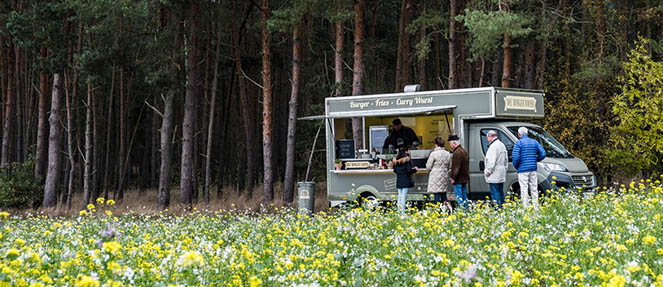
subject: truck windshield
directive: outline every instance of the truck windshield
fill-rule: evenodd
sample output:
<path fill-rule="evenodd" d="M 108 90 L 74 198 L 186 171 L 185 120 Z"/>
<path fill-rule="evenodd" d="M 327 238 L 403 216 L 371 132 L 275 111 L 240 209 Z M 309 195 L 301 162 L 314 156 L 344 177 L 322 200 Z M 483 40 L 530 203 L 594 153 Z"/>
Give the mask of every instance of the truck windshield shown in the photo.
<path fill-rule="evenodd" d="M 566 150 L 564 146 L 557 141 L 554 137 L 547 133 L 543 128 L 537 127 L 527 126 L 528 130 L 528 137 L 532 138 L 541 144 L 546 152 L 548 157 L 559 158 L 572 158 L 573 156 Z M 518 135 L 518 130 L 519 126 L 512 126 L 508 127 L 509 131 L 517 137 Z"/>

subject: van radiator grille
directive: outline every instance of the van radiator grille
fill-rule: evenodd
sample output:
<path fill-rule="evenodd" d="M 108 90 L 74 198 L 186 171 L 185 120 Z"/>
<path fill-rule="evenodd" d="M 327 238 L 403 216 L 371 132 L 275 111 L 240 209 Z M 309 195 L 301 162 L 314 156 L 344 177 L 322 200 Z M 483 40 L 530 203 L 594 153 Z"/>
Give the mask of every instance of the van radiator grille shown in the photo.
<path fill-rule="evenodd" d="M 593 176 L 590 175 L 584 176 L 575 175 L 571 177 L 575 185 L 581 187 L 584 185 L 587 186 L 593 186 Z"/>

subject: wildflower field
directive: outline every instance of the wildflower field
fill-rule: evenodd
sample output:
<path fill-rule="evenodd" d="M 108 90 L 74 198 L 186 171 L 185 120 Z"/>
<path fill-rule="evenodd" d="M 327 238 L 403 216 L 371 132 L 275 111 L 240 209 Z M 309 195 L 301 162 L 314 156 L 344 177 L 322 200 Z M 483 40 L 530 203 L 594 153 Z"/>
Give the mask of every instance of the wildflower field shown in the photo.
<path fill-rule="evenodd" d="M 352 209 L 306 217 L 287 210 L 268 214 L 257 214 L 242 212 L 197 212 L 184 216 L 149 215 L 115 217 L 109 204 L 101 200 L 75 218 L 58 218 L 38 216 L 20 216 L 3 214 L 0 243 L 0 286 L 663 286 L 663 188 L 657 183 L 644 182 L 613 190 L 600 192 L 589 197 L 570 193 L 558 194 L 546 200 L 539 210 L 526 210 L 511 202 L 500 211 L 477 205 L 471 212 L 448 215 L 431 206 L 421 210 L 412 210 L 403 217 L 383 207 L 376 210 Z"/>

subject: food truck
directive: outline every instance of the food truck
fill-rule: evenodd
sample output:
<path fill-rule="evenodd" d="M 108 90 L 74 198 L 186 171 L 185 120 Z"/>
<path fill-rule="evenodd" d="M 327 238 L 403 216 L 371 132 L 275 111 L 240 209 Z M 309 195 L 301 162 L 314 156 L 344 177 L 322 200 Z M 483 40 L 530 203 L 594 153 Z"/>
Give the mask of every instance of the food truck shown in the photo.
<path fill-rule="evenodd" d="M 529 136 L 541 143 L 548 157 L 537 165 L 539 191 L 549 190 L 555 180 L 557 187 L 590 189 L 596 186 L 595 177 L 583 161 L 569 153 L 566 148 L 540 126 L 530 122 L 544 118 L 544 95 L 543 91 L 487 87 L 482 88 L 457 89 L 433 91 L 418 91 L 398 93 L 325 98 L 325 115 L 303 118 L 308 119 L 321 119 L 325 121 L 326 144 L 326 169 L 328 198 L 332 207 L 348 201 L 395 201 L 397 193 L 395 173 L 387 164 L 395 155 L 388 149 L 382 149 L 393 119 L 398 118 L 406 126 L 414 130 L 421 144 L 410 152 L 413 163 L 420 169 L 413 175 L 415 187 L 409 189 L 407 201 L 425 201 L 432 197 L 427 193 L 428 171 L 425 166 L 428 156 L 434 148 L 434 138 L 439 135 L 446 140 L 449 135 L 454 134 L 460 137 L 461 144 L 469 153 L 471 181 L 468 186 L 468 198 L 473 199 L 486 199 L 489 194 L 489 186 L 484 179 L 484 158 L 487 147 L 486 132 L 494 129 L 509 151 L 509 165 L 504 193 L 518 197 L 520 193 L 516 171 L 511 163 L 511 151 L 517 139 L 517 129 L 523 125 L 529 129 Z M 353 118 L 360 120 L 364 133 L 360 143 L 346 137 L 346 129 Z M 453 200 L 453 193 L 449 187 L 448 197 Z"/>

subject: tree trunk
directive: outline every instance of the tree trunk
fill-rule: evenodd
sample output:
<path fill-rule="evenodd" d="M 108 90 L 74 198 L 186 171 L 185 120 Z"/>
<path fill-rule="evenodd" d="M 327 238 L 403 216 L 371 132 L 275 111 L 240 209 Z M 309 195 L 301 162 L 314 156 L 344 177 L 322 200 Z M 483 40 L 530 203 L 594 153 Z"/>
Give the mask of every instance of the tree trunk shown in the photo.
<path fill-rule="evenodd" d="M 67 144 L 69 161 L 70 167 L 67 194 L 66 208 L 71 210 L 71 200 L 74 184 L 76 162 L 75 161 L 74 134 L 74 128 L 72 108 L 72 102 L 78 93 L 78 88 L 79 70 L 75 68 L 72 83 L 72 90 L 71 95 L 67 90 L 65 93 L 66 110 L 67 120 Z M 82 48 L 83 28 L 83 24 L 79 23 L 78 39 L 76 55 L 81 55 Z M 74 65 L 73 61 L 71 65 Z"/>
<path fill-rule="evenodd" d="M 293 54 L 292 62 L 292 83 L 291 94 L 289 104 L 289 113 L 287 133 L 286 169 L 284 180 L 284 201 L 288 203 L 292 202 L 294 198 L 294 168 L 296 153 L 295 153 L 297 110 L 299 98 L 301 48 L 300 35 L 300 28 L 298 24 L 296 24 L 293 30 Z"/>
<path fill-rule="evenodd" d="M 449 30 L 448 46 L 449 66 L 449 72 L 448 89 L 456 89 L 456 68 L 455 51 L 456 29 L 456 24 L 455 20 L 456 14 L 456 0 L 450 0 L 450 7 Z"/>
<path fill-rule="evenodd" d="M 403 38 L 401 44 L 402 45 L 401 52 L 401 83 L 397 91 L 397 92 L 401 92 L 405 85 L 409 84 L 410 65 L 409 46 L 409 41 L 410 35 L 406 30 L 410 23 L 411 16 L 412 0 L 405 0 L 405 6 L 403 20 Z M 362 36 L 362 43 L 363 41 L 363 35 Z M 363 28 L 363 22 L 361 27 Z M 363 29 L 361 33 L 363 34 Z"/>
<path fill-rule="evenodd" d="M 354 37 L 354 57 L 352 93 L 352 96 L 361 95 L 363 85 L 362 81 L 363 73 L 363 30 L 363 12 L 365 4 L 365 0 L 354 0 L 354 10 L 355 14 L 354 18 L 355 22 Z M 353 136 L 355 141 L 355 145 L 358 149 L 363 147 L 363 123 L 361 118 L 352 118 Z"/>
<path fill-rule="evenodd" d="M 151 154 L 150 159 L 151 159 L 150 168 L 150 187 L 158 187 L 159 168 L 158 149 L 160 143 L 159 140 L 159 130 L 158 126 L 159 120 L 159 116 L 157 113 L 153 113 L 151 124 L 151 144 L 149 149 Z M 157 100 L 157 96 L 152 97 L 154 106 L 156 106 Z"/>
<path fill-rule="evenodd" d="M 69 176 L 67 189 L 66 204 L 66 209 L 71 209 L 71 198 L 74 185 L 75 165 L 76 167 L 74 150 L 73 133 L 74 126 L 73 125 L 73 117 L 71 109 L 71 99 L 74 93 L 70 93 L 65 90 L 65 99 L 67 123 L 67 151 L 69 162 Z M 76 86 L 78 81 L 74 80 L 73 85 Z M 78 78 L 74 76 L 74 79 Z M 75 87 L 73 90 L 76 91 Z"/>
<path fill-rule="evenodd" d="M 534 38 L 526 45 L 525 52 L 525 89 L 535 89 L 535 67 L 536 63 L 535 56 L 535 48 L 536 50 L 535 42 Z"/>
<path fill-rule="evenodd" d="M 504 51 L 503 66 L 503 70 L 502 81 L 501 86 L 506 88 L 511 87 L 511 75 L 513 63 L 513 54 L 511 46 L 511 36 L 508 34 L 504 34 L 504 46 L 503 53 Z"/>
<path fill-rule="evenodd" d="M 380 0 L 374 0 L 373 13 L 371 17 L 371 23 L 369 35 L 370 37 L 371 47 L 375 48 L 376 34 L 376 29 L 379 12 Z M 375 85 L 375 90 L 381 91 L 381 82 L 380 78 L 381 70 L 379 64 L 379 57 L 378 53 L 373 53 L 372 62 L 375 73 L 374 77 Z"/>
<path fill-rule="evenodd" d="M 60 145 L 61 135 L 59 111 L 60 109 L 60 91 L 62 83 L 61 77 L 59 73 L 55 73 L 53 79 L 53 83 L 51 103 L 51 110 L 49 118 L 50 130 L 49 134 L 48 159 L 48 166 L 45 184 L 43 207 L 48 208 L 56 207 L 57 203 L 57 190 L 60 173 Z"/>
<path fill-rule="evenodd" d="M 200 143 L 199 139 L 200 119 L 200 107 L 199 98 L 200 94 L 198 89 L 197 91 L 194 104 L 193 138 L 192 143 L 193 148 L 192 157 L 191 175 L 192 197 L 192 203 L 197 203 L 199 190 L 198 187 L 198 173 L 200 161 Z M 201 55 L 201 53 L 197 53 L 197 55 Z"/>
<path fill-rule="evenodd" d="M 404 24 L 404 19 L 406 7 L 406 0 L 401 0 L 401 6 L 399 18 L 398 31 L 397 54 L 396 62 L 396 66 L 395 85 L 394 92 L 402 91 L 403 87 L 401 85 L 402 81 L 401 78 L 402 72 L 401 70 L 403 65 L 402 61 L 403 57 L 403 44 L 402 46 L 403 39 L 406 35 Z"/>
<path fill-rule="evenodd" d="M 205 182 L 203 194 L 206 205 L 210 205 L 210 197 L 211 171 L 213 136 L 213 130 L 215 118 L 217 91 L 218 79 L 219 75 L 218 72 L 220 49 L 221 44 L 220 39 L 221 31 L 216 31 L 214 66 L 213 78 L 210 93 L 211 101 L 209 109 L 210 113 L 208 124 L 205 167 Z"/>
<path fill-rule="evenodd" d="M 47 153 L 47 98 L 49 78 L 43 69 L 40 78 L 39 88 L 38 109 L 37 138 L 36 149 L 35 176 L 39 181 L 40 183 L 44 181 L 45 173 L 45 168 Z M 40 50 L 40 55 L 42 70 L 44 67 L 44 62 L 48 55 L 47 48 L 43 45 Z"/>
<path fill-rule="evenodd" d="M 500 71 L 501 73 L 500 64 L 501 57 L 503 53 L 502 53 L 498 51 L 498 52 L 495 53 L 495 58 L 492 64 L 492 66 L 491 85 L 495 87 L 499 86 L 501 84 Z"/>
<path fill-rule="evenodd" d="M 83 199 L 85 205 L 90 204 L 91 190 L 91 176 L 92 148 L 92 121 L 92 107 L 93 109 L 92 101 L 92 84 L 88 82 L 87 87 L 86 119 L 85 130 L 85 151 L 84 163 L 85 165 L 84 170 Z"/>
<path fill-rule="evenodd" d="M 343 82 L 343 61 L 342 54 L 344 47 L 344 38 L 343 21 L 339 19 L 335 21 L 335 49 L 334 53 L 335 61 L 334 67 L 335 73 L 335 96 L 342 96 Z M 345 137 L 350 139 L 351 135 L 352 125 L 351 121 L 346 121 L 346 127 Z M 342 13 L 342 9 L 337 7 L 337 13 Z M 337 1 L 338 4 L 342 1 Z"/>
<path fill-rule="evenodd" d="M 112 69 L 111 83 L 109 101 L 108 110 L 107 127 L 106 131 L 105 160 L 105 166 L 103 170 L 104 176 L 104 198 L 109 200 L 109 195 L 108 195 L 110 187 L 110 178 L 111 174 L 110 165 L 111 158 L 110 157 L 111 150 L 110 149 L 110 145 L 112 138 L 112 119 L 113 103 L 115 80 L 115 68 L 113 65 Z"/>
<path fill-rule="evenodd" d="M 233 27 L 233 50 L 235 61 L 235 68 L 239 89 L 240 103 L 245 140 L 246 147 L 249 151 L 246 156 L 247 169 L 246 171 L 248 175 L 246 181 L 247 196 L 251 199 L 253 195 L 254 159 L 254 152 L 249 152 L 253 149 L 254 143 L 253 131 L 254 127 L 251 117 L 252 113 L 249 107 L 249 103 L 247 94 L 247 90 L 241 61 L 240 34 L 241 27 L 238 27 L 236 22 L 233 19 L 232 23 Z M 233 10 L 237 14 L 236 4 L 237 0 L 233 0 Z"/>
<path fill-rule="evenodd" d="M 504 37 L 503 54 L 504 52 L 503 63 L 502 88 L 503 87 L 507 88 L 511 86 L 513 63 L 513 54 L 511 44 L 511 35 L 505 32 Z M 507 4 L 503 1 L 499 1 L 500 10 L 503 11 L 508 12 L 509 8 Z"/>
<path fill-rule="evenodd" d="M 441 74 L 442 76 L 441 67 L 441 63 L 440 44 L 439 33 L 435 32 L 434 35 L 434 58 L 435 76 L 434 81 L 436 90 L 441 90 L 442 88 L 442 83 Z"/>
<path fill-rule="evenodd" d="M 336 20 L 335 25 L 335 54 L 334 52 L 335 59 L 335 63 L 334 67 L 335 73 L 335 87 L 336 85 L 335 96 L 342 96 L 343 67 L 342 53 L 344 44 L 343 29 L 343 20 Z"/>
<path fill-rule="evenodd" d="M 116 189 L 114 193 L 114 199 L 119 202 L 121 201 L 123 196 L 122 183 L 125 179 L 123 177 L 125 167 L 123 165 L 124 159 L 126 155 L 126 117 L 127 115 L 125 93 L 125 72 L 122 66 L 119 73 L 119 96 L 118 100 L 119 108 L 119 149 L 117 169 L 117 184 Z"/>
<path fill-rule="evenodd" d="M 242 117 L 248 153 L 241 157 L 242 159 L 246 158 L 246 184 L 244 186 L 247 190 L 247 196 L 252 199 L 257 174 L 260 174 L 260 166 L 256 160 L 259 153 L 257 152 L 256 139 L 260 137 L 260 130 L 256 129 L 254 123 L 259 120 L 258 111 L 252 104 L 259 101 L 255 98 L 250 97 L 255 94 L 248 91 L 245 83 L 244 72 L 241 65 L 241 53 L 240 46 L 242 42 L 243 31 L 255 5 L 249 5 L 243 20 L 238 28 L 234 28 L 237 33 L 236 38 L 238 44 L 233 44 L 236 60 L 236 64 L 233 68 L 233 74 L 237 74 L 237 78 L 233 77 L 229 89 L 228 95 L 232 95 L 232 91 L 236 79 L 239 84 L 240 104 L 242 111 Z M 225 134 L 228 129 L 228 125 L 230 113 L 226 113 L 221 125 L 223 132 L 220 134 Z M 250 46 L 249 53 L 256 53 L 252 38 L 249 37 Z M 226 97 L 225 106 L 230 107 L 233 97 Z M 223 178 L 225 167 L 219 171 L 220 178 Z M 242 103 L 242 97 L 247 101 Z M 224 180 L 220 179 L 221 186 Z M 223 110 L 229 110 L 224 107 Z M 224 161 L 222 156 L 222 163 Z"/>
<path fill-rule="evenodd" d="M 425 58 L 422 57 L 418 57 L 417 66 L 417 71 L 418 77 L 417 84 L 419 84 L 421 88 L 421 90 L 426 90 L 426 63 Z M 424 41 L 426 38 L 426 31 L 425 29 L 422 25 L 419 29 L 419 41 Z M 423 13 L 425 13 L 425 10 L 423 10 Z M 424 4 L 423 3 L 425 9 L 425 2 Z"/>
<path fill-rule="evenodd" d="M 261 21 L 263 22 L 261 30 L 262 64 L 263 108 L 263 165 L 264 173 L 263 177 L 264 193 L 264 202 L 272 202 L 274 198 L 273 181 L 272 152 L 272 100 L 271 63 L 270 34 L 267 27 L 267 23 L 270 13 L 268 0 L 261 0 Z"/>
<path fill-rule="evenodd" d="M 184 106 L 184 115 L 182 131 L 182 152 L 181 156 L 180 197 L 180 202 L 188 208 L 192 208 L 193 182 L 194 161 L 193 158 L 194 146 L 195 142 L 194 135 L 194 127 L 196 103 L 197 92 L 198 70 L 197 62 L 198 58 L 197 51 L 199 25 L 197 17 L 199 6 L 198 1 L 192 1 L 188 3 L 189 7 L 187 12 L 188 36 L 185 49 L 187 53 L 186 64 L 187 81 L 186 82 L 186 94 Z"/>
<path fill-rule="evenodd" d="M 101 158 L 101 144 L 99 124 L 100 121 L 97 119 L 101 113 L 102 116 L 104 114 L 100 112 L 100 108 L 99 101 L 93 95 L 91 104 L 92 106 L 92 135 L 93 139 L 92 148 L 93 152 L 92 159 L 92 169 L 91 174 L 92 178 L 91 191 L 91 199 L 94 200 L 101 196 L 101 186 L 100 182 L 101 176 L 101 164 L 104 163 L 100 160 Z"/>
<path fill-rule="evenodd" d="M 15 70 L 16 68 L 15 77 L 16 91 L 15 95 L 16 99 L 16 131 L 15 133 L 16 143 L 15 147 L 16 151 L 16 161 L 21 163 L 24 162 L 25 153 L 24 146 L 24 133 L 23 96 L 23 80 L 24 74 L 22 74 L 24 63 L 24 57 L 20 47 L 16 47 L 15 50 Z"/>
<path fill-rule="evenodd" d="M 158 209 L 163 210 L 169 207 L 170 199 L 170 181 L 171 161 L 172 153 L 171 146 L 172 128 L 174 120 L 174 97 L 175 99 L 174 91 L 170 91 L 165 100 L 165 105 L 160 134 L 160 154 L 161 160 L 159 178 L 159 183 L 157 199 L 158 201 Z"/>
<path fill-rule="evenodd" d="M 8 88 L 7 69 L 8 63 L 7 65 L 7 60 L 6 49 L 4 44 L 5 40 L 0 32 L 0 79 L 1 97 L 1 101 L 4 102 L 6 98 Z M 4 118 L 4 109 L 0 105 L 0 126 L 1 128 L 3 123 L 2 119 Z"/>
<path fill-rule="evenodd" d="M 7 55 L 7 96 L 5 100 L 5 109 L 3 133 L 1 156 L 1 166 L 3 169 L 7 169 L 10 161 L 11 161 L 10 146 L 12 131 L 13 108 L 14 94 L 13 84 L 14 82 L 14 64 L 12 60 L 14 52 L 14 46 L 12 43 L 12 38 L 8 37 L 9 46 Z"/>

